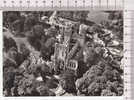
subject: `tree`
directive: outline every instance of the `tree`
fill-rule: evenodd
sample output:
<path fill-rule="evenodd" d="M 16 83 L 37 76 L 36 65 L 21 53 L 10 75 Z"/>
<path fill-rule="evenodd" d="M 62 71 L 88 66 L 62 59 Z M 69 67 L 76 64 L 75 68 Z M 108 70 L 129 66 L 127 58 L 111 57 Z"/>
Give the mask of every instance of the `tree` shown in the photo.
<path fill-rule="evenodd" d="M 15 68 L 17 68 L 18 67 L 16 61 L 13 61 L 15 60 L 8 58 L 10 57 L 4 57 L 3 60 L 3 68 L 9 68 L 11 66 Z"/>
<path fill-rule="evenodd" d="M 7 21 L 9 26 L 9 30 L 10 28 L 12 31 L 13 26 L 12 28 L 12 23 L 17 20 L 20 16 L 20 13 L 17 11 L 13 11 L 15 12 L 8 11 L 10 12 L 6 12 L 4 13 L 8 16 L 5 17 L 7 17 Z"/>
<path fill-rule="evenodd" d="M 51 60 L 51 55 L 54 54 L 54 49 L 55 39 L 54 38 L 51 38 L 47 39 L 48 40 L 44 43 L 46 44 L 42 44 L 41 48 L 41 52 L 40 50 L 41 53 L 41 57 L 42 56 L 44 60 Z"/>
<path fill-rule="evenodd" d="M 3 39 L 4 43 L 4 51 L 7 52 L 8 52 L 8 51 L 11 47 L 15 47 L 17 50 L 17 45 L 14 39 L 10 37 L 8 37 L 4 35 L 4 41 Z"/>
<path fill-rule="evenodd" d="M 26 15 L 28 15 L 25 20 L 24 25 L 24 30 L 25 32 L 30 31 L 31 31 L 31 30 L 35 24 L 36 25 L 38 22 L 38 18 L 35 18 L 37 17 L 33 15 L 35 14 L 30 13 L 28 14 Z"/>
<path fill-rule="evenodd" d="M 27 38 L 29 42 L 36 50 L 40 51 L 41 47 L 41 39 L 44 35 L 44 29 L 42 25 L 36 25 L 33 27 L 32 28 L 31 32 L 27 32 L 30 34 L 27 34 Z"/>
<path fill-rule="evenodd" d="M 61 74 L 61 78 L 60 83 L 62 87 L 66 92 L 71 93 L 76 93 L 75 80 L 76 77 L 73 72 L 72 72 L 68 70 L 62 73 L 64 74 Z"/>
<path fill-rule="evenodd" d="M 19 43 L 18 48 L 18 53 L 19 51 L 18 56 L 18 58 L 22 58 L 23 60 L 23 61 L 28 58 L 29 54 L 30 56 L 30 51 L 28 47 L 25 43 Z"/>
<path fill-rule="evenodd" d="M 17 85 L 18 85 L 17 89 L 18 93 L 20 96 L 24 96 L 28 94 L 31 94 L 34 89 L 33 82 L 34 84 L 35 78 L 32 74 L 24 74 L 26 75 L 19 80 Z"/>
<path fill-rule="evenodd" d="M 112 91 L 108 89 L 104 89 L 101 94 L 101 96 L 116 96 L 116 93 L 112 92 L 110 92 Z"/>
<path fill-rule="evenodd" d="M 55 96 L 55 93 L 49 90 L 49 88 L 45 85 L 39 85 L 41 86 L 37 87 L 37 91 L 39 92 L 40 96 Z"/>
<path fill-rule="evenodd" d="M 93 94 L 90 93 L 94 93 L 92 92 L 96 90 L 94 89 L 97 88 L 95 85 L 97 85 L 101 86 L 95 81 L 98 76 L 102 76 L 101 75 L 103 71 L 101 67 L 97 65 L 93 65 L 95 66 L 91 66 L 91 68 L 89 68 L 89 69 L 84 75 L 83 73 L 83 77 L 77 80 L 79 81 L 76 82 L 76 86 L 78 90 L 76 91 L 79 91 L 80 94 L 90 95 L 94 95 L 98 95 L 98 92 L 97 94 L 94 92 L 95 93 Z M 97 91 L 97 92 L 101 90 L 100 89 L 98 90 Z M 99 88 L 101 87 L 98 87 L 98 89 Z"/>
<path fill-rule="evenodd" d="M 4 87 L 3 85 L 3 90 L 7 91 L 6 97 L 7 96 L 11 96 L 11 89 L 14 85 L 15 73 L 15 68 L 11 66 L 7 68 L 4 68 L 3 73 L 3 83 Z"/>

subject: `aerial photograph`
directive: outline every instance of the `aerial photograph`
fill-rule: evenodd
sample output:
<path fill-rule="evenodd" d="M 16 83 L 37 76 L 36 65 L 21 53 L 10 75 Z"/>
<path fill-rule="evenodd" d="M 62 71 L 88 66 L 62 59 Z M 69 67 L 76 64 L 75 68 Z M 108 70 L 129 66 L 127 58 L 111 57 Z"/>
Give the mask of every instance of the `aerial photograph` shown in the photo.
<path fill-rule="evenodd" d="M 123 62 L 124 58 L 123 53 L 123 11 L 119 10 L 98 11 L 94 10 L 79 10 L 49 10 L 47 11 L 3 11 L 3 63 L 3 95 L 4 97 L 39 96 L 122 96 L 124 93 L 124 77 Z"/>

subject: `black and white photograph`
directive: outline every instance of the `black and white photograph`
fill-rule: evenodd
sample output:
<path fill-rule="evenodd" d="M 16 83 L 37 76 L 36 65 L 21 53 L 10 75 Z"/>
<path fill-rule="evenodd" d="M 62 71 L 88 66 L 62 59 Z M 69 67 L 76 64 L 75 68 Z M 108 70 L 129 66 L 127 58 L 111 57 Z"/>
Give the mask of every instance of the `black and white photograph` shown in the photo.
<path fill-rule="evenodd" d="M 3 27 L 2 25 L 3 33 L 3 97 L 16 97 L 41 96 L 122 96 L 124 93 L 124 73 L 123 62 L 124 58 L 123 53 L 123 11 L 121 10 L 101 10 L 63 10 L 50 10 L 46 11 L 3 11 Z"/>

